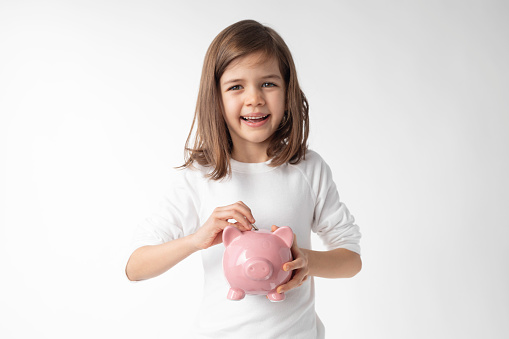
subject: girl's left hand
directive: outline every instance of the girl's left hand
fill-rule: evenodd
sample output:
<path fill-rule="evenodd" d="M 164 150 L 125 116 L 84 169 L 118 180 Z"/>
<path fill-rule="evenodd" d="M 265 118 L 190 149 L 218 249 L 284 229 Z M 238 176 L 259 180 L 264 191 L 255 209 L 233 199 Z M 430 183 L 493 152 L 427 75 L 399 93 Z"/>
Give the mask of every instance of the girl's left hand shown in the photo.
<path fill-rule="evenodd" d="M 281 285 L 277 288 L 277 292 L 280 293 L 286 292 L 292 289 L 300 286 L 307 280 L 309 271 L 309 262 L 308 257 L 306 252 L 298 247 L 297 242 L 296 236 L 294 233 L 294 240 L 291 249 L 292 255 L 294 260 L 290 262 L 283 264 L 283 270 L 288 271 L 293 270 L 292 278 L 285 284 Z M 274 225 L 272 227 L 272 233 L 280 227 Z"/>

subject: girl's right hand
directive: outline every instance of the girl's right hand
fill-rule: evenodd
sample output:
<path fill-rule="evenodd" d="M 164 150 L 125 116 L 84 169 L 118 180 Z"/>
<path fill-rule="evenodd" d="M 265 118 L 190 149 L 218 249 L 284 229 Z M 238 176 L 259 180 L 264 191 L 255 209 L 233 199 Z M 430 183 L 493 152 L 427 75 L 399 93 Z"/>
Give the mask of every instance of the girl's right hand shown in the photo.
<path fill-rule="evenodd" d="M 251 224 L 255 222 L 255 220 L 252 215 L 250 208 L 241 201 L 240 201 L 230 205 L 215 208 L 209 219 L 192 235 L 194 246 L 199 249 L 205 249 L 222 242 L 222 231 L 227 226 L 233 226 L 242 231 L 252 230 Z M 229 219 L 234 219 L 238 222 L 234 223 L 228 222 Z"/>

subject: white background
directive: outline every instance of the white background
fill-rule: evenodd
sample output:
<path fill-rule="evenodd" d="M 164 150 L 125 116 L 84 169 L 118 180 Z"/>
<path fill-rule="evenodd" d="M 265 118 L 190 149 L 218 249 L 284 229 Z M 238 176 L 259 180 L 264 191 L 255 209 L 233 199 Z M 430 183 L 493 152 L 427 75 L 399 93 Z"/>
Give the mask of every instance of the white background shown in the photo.
<path fill-rule="evenodd" d="M 509 186 L 509 7 L 505 1 L 260 1 L 253 2 L 210 1 L 0 1 L 0 308 L 0 338 L 180 338 L 190 323 L 201 298 L 202 276 L 200 255 L 194 255 L 160 277 L 138 284 L 129 283 L 123 273 L 133 228 L 156 209 L 173 169 L 183 161 L 183 147 L 193 116 L 203 58 L 210 42 L 225 26 L 250 17 L 274 28 L 283 36 L 294 55 L 302 87 L 309 100 L 311 121 L 310 147 L 320 153 L 331 166 L 341 196 L 362 229 L 363 271 L 351 280 L 317 279 L 316 306 L 329 338 L 507 338 L 509 334 L 509 224 L 508 220 Z M 317 239 L 313 239 L 316 249 L 323 249 Z"/>

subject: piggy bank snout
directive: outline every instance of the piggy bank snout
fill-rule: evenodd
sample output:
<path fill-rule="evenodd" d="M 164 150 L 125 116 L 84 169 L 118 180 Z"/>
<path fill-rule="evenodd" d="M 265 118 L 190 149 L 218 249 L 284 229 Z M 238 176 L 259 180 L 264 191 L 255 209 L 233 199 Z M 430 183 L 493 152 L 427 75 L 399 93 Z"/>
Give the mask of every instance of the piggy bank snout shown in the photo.
<path fill-rule="evenodd" d="M 245 262 L 244 267 L 244 271 L 246 276 L 250 279 L 254 280 L 261 281 L 269 279 L 272 275 L 273 271 L 273 267 L 272 263 L 268 260 L 264 258 L 252 258 Z"/>

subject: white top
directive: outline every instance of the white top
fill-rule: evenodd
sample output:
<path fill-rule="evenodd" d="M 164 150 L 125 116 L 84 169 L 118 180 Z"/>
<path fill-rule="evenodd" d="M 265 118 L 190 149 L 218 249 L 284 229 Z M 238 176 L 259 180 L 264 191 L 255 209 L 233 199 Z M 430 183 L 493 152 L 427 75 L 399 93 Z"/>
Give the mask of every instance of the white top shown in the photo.
<path fill-rule="evenodd" d="M 163 201 L 160 212 L 139 225 L 134 236 L 135 247 L 159 244 L 194 233 L 209 217 L 216 207 L 229 205 L 242 200 L 251 210 L 258 228 L 270 229 L 271 225 L 290 226 L 296 235 L 298 245 L 303 248 L 311 249 L 311 230 L 321 238 L 328 249 L 345 248 L 360 254 L 359 242 L 361 235 L 352 215 L 340 200 L 329 167 L 316 152 L 308 151 L 305 160 L 295 165 L 287 164 L 277 167 L 270 167 L 267 163 L 243 163 L 232 160 L 232 176 L 219 181 L 210 180 L 203 176 L 210 170 L 198 165 L 196 169 L 186 169 L 179 171 L 176 181 Z M 192 331 L 195 338 L 306 338 L 324 338 L 324 328 L 315 312 L 314 303 L 314 282 L 311 277 L 302 286 L 286 292 L 286 300 L 276 303 L 271 302 L 264 296 L 247 295 L 241 301 L 231 301 L 226 298 L 229 287 L 222 270 L 222 257 L 225 245 L 220 244 L 202 251 L 202 257 L 205 277 L 203 302 Z"/>

